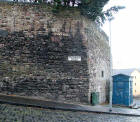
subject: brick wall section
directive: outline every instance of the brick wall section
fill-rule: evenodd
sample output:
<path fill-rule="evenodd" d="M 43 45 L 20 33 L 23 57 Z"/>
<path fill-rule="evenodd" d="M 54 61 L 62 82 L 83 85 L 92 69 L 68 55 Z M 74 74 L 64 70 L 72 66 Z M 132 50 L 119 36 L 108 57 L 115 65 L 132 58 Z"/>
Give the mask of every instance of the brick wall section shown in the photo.
<path fill-rule="evenodd" d="M 56 15 L 51 12 L 51 7 L 47 7 L 42 5 L 24 4 L 7 3 L 1 2 L 0 5 L 0 89 L 1 93 L 6 94 L 13 94 L 23 96 L 29 96 L 38 98 L 43 99 L 48 99 L 60 101 L 84 103 L 90 103 L 90 93 L 94 91 L 93 89 L 95 86 L 95 82 L 105 82 L 100 80 L 100 76 L 95 77 L 92 73 L 95 69 L 100 72 L 101 69 L 106 70 L 106 78 L 103 79 L 106 81 L 107 77 L 108 79 L 109 62 L 106 58 L 108 55 L 108 50 L 109 50 L 106 36 L 101 33 L 93 23 L 89 20 L 81 16 L 78 11 L 72 10 L 62 12 Z M 81 61 L 68 61 L 68 56 L 81 56 Z M 99 55 L 95 52 L 100 48 L 100 53 Z M 102 86 L 105 84 L 99 84 Z M 105 94 L 103 90 L 101 92 Z M 102 103 L 105 100 L 101 100 Z M 92 58 L 91 54 L 94 55 Z"/>

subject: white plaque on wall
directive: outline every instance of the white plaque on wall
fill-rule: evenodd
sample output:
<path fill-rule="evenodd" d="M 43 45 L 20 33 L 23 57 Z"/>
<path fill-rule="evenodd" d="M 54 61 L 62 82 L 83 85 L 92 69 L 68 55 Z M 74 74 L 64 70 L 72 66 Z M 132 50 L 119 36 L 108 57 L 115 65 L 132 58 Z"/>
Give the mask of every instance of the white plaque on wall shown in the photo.
<path fill-rule="evenodd" d="M 81 56 L 68 56 L 68 61 L 81 61 Z"/>

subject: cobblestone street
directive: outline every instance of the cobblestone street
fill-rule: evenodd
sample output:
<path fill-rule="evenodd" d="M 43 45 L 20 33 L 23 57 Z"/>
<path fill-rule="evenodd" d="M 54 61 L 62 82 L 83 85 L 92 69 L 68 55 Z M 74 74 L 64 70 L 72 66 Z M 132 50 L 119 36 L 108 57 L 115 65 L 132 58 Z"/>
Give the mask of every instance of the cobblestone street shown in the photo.
<path fill-rule="evenodd" d="M 38 108 L 28 107 L 18 106 L 6 104 L 0 104 L 0 122 L 138 122 L 140 121 L 140 117 L 133 117 L 117 115 L 105 114 L 88 113 L 86 112 L 73 112 L 69 111 L 53 110 Z"/>

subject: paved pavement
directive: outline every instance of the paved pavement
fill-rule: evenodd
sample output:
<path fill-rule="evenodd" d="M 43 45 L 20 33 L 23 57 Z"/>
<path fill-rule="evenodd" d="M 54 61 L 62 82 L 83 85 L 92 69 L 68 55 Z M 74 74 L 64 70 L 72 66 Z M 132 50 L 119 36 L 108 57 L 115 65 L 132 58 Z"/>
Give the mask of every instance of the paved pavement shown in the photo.
<path fill-rule="evenodd" d="M 134 103 L 136 104 L 135 108 L 140 108 L 140 98 L 134 98 Z"/>
<path fill-rule="evenodd" d="M 59 110 L 45 109 L 33 107 L 18 106 L 14 105 L 4 104 L 0 104 L 0 122 L 140 122 L 140 117 L 132 116 L 114 115 L 110 114 L 96 113 L 86 112 L 82 112 L 76 111 L 78 112 L 68 111 Z"/>
<path fill-rule="evenodd" d="M 4 95 L 0 94 L 0 102 L 4 103 L 8 103 L 18 105 L 26 106 L 39 107 L 49 109 L 53 109 L 67 111 L 71 111 L 88 112 L 97 113 L 114 114 L 120 115 L 135 116 L 139 116 L 140 118 L 140 109 L 121 108 L 113 107 L 111 112 L 109 111 L 109 107 L 107 106 L 103 106 L 99 105 L 97 106 L 81 105 L 69 104 L 56 102 L 50 101 L 46 101 L 35 99 L 31 99 L 23 97 L 11 96 Z"/>

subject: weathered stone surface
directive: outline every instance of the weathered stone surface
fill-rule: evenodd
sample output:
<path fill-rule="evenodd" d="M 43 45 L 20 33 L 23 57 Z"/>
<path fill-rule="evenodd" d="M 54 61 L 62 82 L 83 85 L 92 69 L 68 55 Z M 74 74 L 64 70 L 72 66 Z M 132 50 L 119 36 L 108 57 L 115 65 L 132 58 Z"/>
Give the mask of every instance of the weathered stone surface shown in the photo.
<path fill-rule="evenodd" d="M 65 101 L 85 103 L 89 103 L 91 98 L 91 92 L 100 92 L 100 103 L 105 102 L 107 93 L 108 81 L 110 75 L 109 70 L 109 51 L 108 40 L 105 34 L 97 27 L 96 27 L 95 23 L 87 19 L 80 15 L 78 11 L 72 10 L 63 12 L 58 15 L 54 15 L 51 11 L 51 8 L 38 5 L 7 3 L 0 3 L 0 92 L 6 94 L 11 94 L 34 97 L 44 99 L 50 99 L 60 101 Z M 77 56 L 81 57 L 81 61 L 76 61 L 68 60 L 68 56 Z M 104 77 L 101 76 L 102 70 Z"/>

